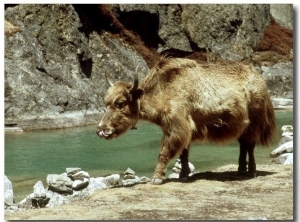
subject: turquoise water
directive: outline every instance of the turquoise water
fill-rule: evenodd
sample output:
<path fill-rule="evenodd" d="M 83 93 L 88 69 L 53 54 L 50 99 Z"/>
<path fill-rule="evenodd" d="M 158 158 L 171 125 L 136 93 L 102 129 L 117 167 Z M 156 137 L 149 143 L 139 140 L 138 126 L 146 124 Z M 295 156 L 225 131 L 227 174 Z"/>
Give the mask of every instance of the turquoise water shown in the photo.
<path fill-rule="evenodd" d="M 131 130 L 119 138 L 107 141 L 99 138 L 96 134 L 96 125 L 84 127 L 55 130 L 51 130 L 17 133 L 5 133 L 5 173 L 13 184 L 15 200 L 17 203 L 33 191 L 33 186 L 38 180 L 42 180 L 45 187 L 47 174 L 53 173 L 58 174 L 63 173 L 67 167 L 79 167 L 88 172 L 93 177 L 105 176 L 112 173 L 119 173 L 124 171 L 129 167 L 133 169 L 138 176 L 146 176 L 151 177 L 156 165 L 162 133 L 159 127 L 153 124 L 144 122 L 139 122 L 137 130 Z M 194 165 L 197 171 L 206 171 L 211 170 L 226 164 L 236 164 L 238 159 L 239 151 L 237 142 L 233 142 L 225 145 L 214 145 L 208 144 L 200 145 L 198 142 L 192 145 L 190 153 L 190 160 Z M 259 147 L 255 150 L 256 159 L 258 164 L 272 163 L 269 155 L 272 150 L 277 147 L 278 142 L 276 142 L 269 148 L 264 149 Z M 280 129 L 282 125 L 289 124 L 293 125 L 293 111 L 276 111 L 276 117 L 278 125 L 278 134 L 281 135 Z M 169 162 L 167 174 L 171 173 L 176 159 Z"/>

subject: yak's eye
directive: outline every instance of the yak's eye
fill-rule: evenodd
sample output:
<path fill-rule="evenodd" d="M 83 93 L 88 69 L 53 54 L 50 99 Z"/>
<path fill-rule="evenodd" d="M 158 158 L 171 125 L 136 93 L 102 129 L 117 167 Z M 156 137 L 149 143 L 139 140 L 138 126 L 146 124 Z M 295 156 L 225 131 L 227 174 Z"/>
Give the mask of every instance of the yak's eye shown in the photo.
<path fill-rule="evenodd" d="M 126 102 L 124 101 L 116 101 L 115 104 L 116 107 L 121 109 L 122 108 L 126 105 Z"/>

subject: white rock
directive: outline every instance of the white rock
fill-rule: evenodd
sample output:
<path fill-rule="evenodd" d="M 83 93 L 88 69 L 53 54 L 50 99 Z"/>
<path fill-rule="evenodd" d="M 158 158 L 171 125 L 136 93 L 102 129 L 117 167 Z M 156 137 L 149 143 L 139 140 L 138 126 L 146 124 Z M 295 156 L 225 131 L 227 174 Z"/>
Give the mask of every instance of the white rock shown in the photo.
<path fill-rule="evenodd" d="M 81 168 L 75 167 L 69 167 L 71 168 L 66 168 L 66 172 L 68 176 L 72 175 L 82 170 Z"/>
<path fill-rule="evenodd" d="M 134 179 L 136 176 L 132 174 L 126 174 L 122 177 L 125 179 Z"/>
<path fill-rule="evenodd" d="M 75 190 L 80 190 L 84 188 L 88 185 L 89 181 L 89 179 L 87 178 L 80 178 L 82 179 L 78 179 L 74 180 L 73 185 L 72 183 L 72 188 Z"/>
<path fill-rule="evenodd" d="M 81 178 L 85 178 L 89 179 L 90 177 L 89 173 L 85 171 L 80 171 L 74 174 L 69 176 L 69 175 L 67 176 L 71 177 L 72 180 L 76 180 Z"/>
<path fill-rule="evenodd" d="M 289 153 L 293 152 L 293 141 L 289 141 L 289 142 L 283 144 L 277 148 L 272 151 L 270 155 L 274 157 L 275 156 L 279 155 L 283 153 Z"/>
<path fill-rule="evenodd" d="M 13 197 L 14 199 L 13 192 L 13 187 L 11 182 L 5 174 L 4 176 L 4 201 L 5 205 L 9 205 L 8 206 L 13 204 Z"/>
<path fill-rule="evenodd" d="M 283 165 L 293 165 L 293 153 L 288 153 L 287 156 L 286 160 L 284 161 Z"/>
<path fill-rule="evenodd" d="M 248 220 L 269 220 L 265 217 L 259 217 L 257 218 L 251 218 Z"/>
<path fill-rule="evenodd" d="M 293 137 L 293 132 L 283 132 L 282 135 L 282 137 L 290 136 Z"/>
<path fill-rule="evenodd" d="M 103 183 L 104 177 L 99 177 L 97 178 L 90 178 L 88 186 L 84 189 L 84 192 L 89 193 L 91 193 L 95 191 L 100 189 L 104 189 L 108 187 L 107 186 L 104 182 Z"/>
<path fill-rule="evenodd" d="M 136 175 L 134 179 L 128 179 L 122 180 L 122 185 L 125 186 L 130 186 L 136 184 L 138 184 L 140 182 L 140 178 L 137 176 Z"/>
<path fill-rule="evenodd" d="M 293 141 L 293 135 L 285 135 L 280 139 L 279 144 L 279 146 L 283 145 L 283 144 L 288 142 Z M 284 132 L 286 133 L 282 133 L 285 134 L 291 134 L 287 132 Z"/>
<path fill-rule="evenodd" d="M 279 163 L 285 165 L 289 165 L 293 164 L 293 153 L 286 153 L 282 154 L 278 157 L 276 159 L 276 163 Z"/>
<path fill-rule="evenodd" d="M 283 133 L 286 132 L 294 133 L 293 132 L 293 126 L 291 125 L 283 125 L 281 129 Z"/>
<path fill-rule="evenodd" d="M 46 196 L 46 192 L 43 184 L 42 181 L 38 181 L 34 186 L 33 188 L 34 190 L 34 197 L 36 197 L 45 198 Z"/>
<path fill-rule="evenodd" d="M 135 171 L 134 171 L 130 168 L 128 167 L 126 171 L 125 170 L 124 175 L 130 174 L 131 175 L 135 175 Z"/>
<path fill-rule="evenodd" d="M 46 194 L 50 199 L 47 205 L 45 206 L 48 207 L 52 207 L 57 206 L 62 204 L 66 204 L 70 202 L 70 198 L 68 196 L 62 195 L 59 194 L 50 190 L 48 190 Z"/>
<path fill-rule="evenodd" d="M 272 99 L 273 106 L 279 108 L 284 107 L 288 107 L 293 106 L 293 99 L 277 98 L 272 98 L 271 101 Z"/>
<path fill-rule="evenodd" d="M 114 186 L 118 184 L 120 179 L 120 175 L 118 174 L 113 174 L 109 176 L 108 176 L 103 179 L 103 184 L 104 182 L 107 186 L 108 187 Z"/>
<path fill-rule="evenodd" d="M 31 208 L 32 204 L 32 198 L 34 198 L 34 193 L 31 193 L 18 203 L 18 207 L 21 208 Z"/>
<path fill-rule="evenodd" d="M 179 173 L 172 173 L 167 177 L 170 179 L 178 179 L 179 177 Z"/>
<path fill-rule="evenodd" d="M 179 173 L 180 173 L 182 168 L 182 167 L 180 159 L 177 159 L 175 165 L 175 166 L 172 170 L 174 171 L 172 172 Z M 188 164 L 191 172 L 192 174 L 195 170 L 195 168 L 193 164 L 189 162 Z"/>
<path fill-rule="evenodd" d="M 182 168 L 181 161 L 180 159 L 177 159 L 174 167 L 172 168 L 173 172 L 174 173 L 172 173 L 167 177 L 170 179 L 178 179 Z M 193 164 L 189 162 L 188 165 L 190 169 L 191 172 L 190 172 L 189 176 L 192 176 L 195 170 L 195 168 Z"/>
<path fill-rule="evenodd" d="M 71 189 L 73 181 L 67 176 L 64 174 L 65 175 L 52 174 L 48 174 L 47 177 L 47 184 L 49 185 L 49 189 L 59 192 L 63 192 L 72 193 L 72 189 Z"/>
<path fill-rule="evenodd" d="M 151 182 L 151 179 L 145 176 L 142 176 L 140 179 L 140 183 L 146 183 Z"/>

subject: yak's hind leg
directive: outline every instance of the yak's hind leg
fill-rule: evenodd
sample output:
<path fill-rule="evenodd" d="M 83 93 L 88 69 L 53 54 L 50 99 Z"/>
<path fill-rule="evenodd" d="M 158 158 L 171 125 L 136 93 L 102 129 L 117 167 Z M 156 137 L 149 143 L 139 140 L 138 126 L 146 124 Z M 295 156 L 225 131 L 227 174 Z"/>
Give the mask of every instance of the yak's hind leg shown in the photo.
<path fill-rule="evenodd" d="M 180 156 L 181 164 L 181 171 L 179 176 L 179 180 L 183 182 L 184 182 L 188 181 L 189 175 L 191 171 L 190 170 L 188 162 L 189 162 L 188 159 L 189 152 L 188 148 L 184 148 Z"/>
<path fill-rule="evenodd" d="M 240 150 L 239 163 L 238 172 L 243 175 L 248 174 L 246 175 L 252 178 L 256 177 L 256 166 L 254 154 L 255 142 L 251 142 L 241 137 L 238 140 L 240 144 Z M 248 165 L 248 173 L 247 170 L 247 153 L 248 155 L 249 160 Z"/>

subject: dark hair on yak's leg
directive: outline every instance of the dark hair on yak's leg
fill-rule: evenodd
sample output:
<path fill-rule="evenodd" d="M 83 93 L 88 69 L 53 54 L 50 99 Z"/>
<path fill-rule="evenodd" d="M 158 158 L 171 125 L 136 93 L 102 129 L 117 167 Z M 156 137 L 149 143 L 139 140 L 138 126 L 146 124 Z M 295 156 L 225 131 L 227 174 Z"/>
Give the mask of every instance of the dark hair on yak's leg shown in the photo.
<path fill-rule="evenodd" d="M 255 178 L 256 176 L 256 164 L 254 155 L 255 143 L 256 142 L 251 142 L 246 140 L 242 137 L 241 136 L 238 140 L 240 145 L 240 150 L 239 163 L 238 172 L 240 175 L 247 176 L 250 178 Z M 248 155 L 248 161 L 249 159 L 248 166 L 248 170 L 247 167 L 247 153 Z"/>
<path fill-rule="evenodd" d="M 180 156 L 181 166 L 181 171 L 179 176 L 179 180 L 183 182 L 187 182 L 189 178 L 189 174 L 191 173 L 189 166 L 188 156 L 189 154 L 189 146 L 188 148 L 184 148 Z"/>

